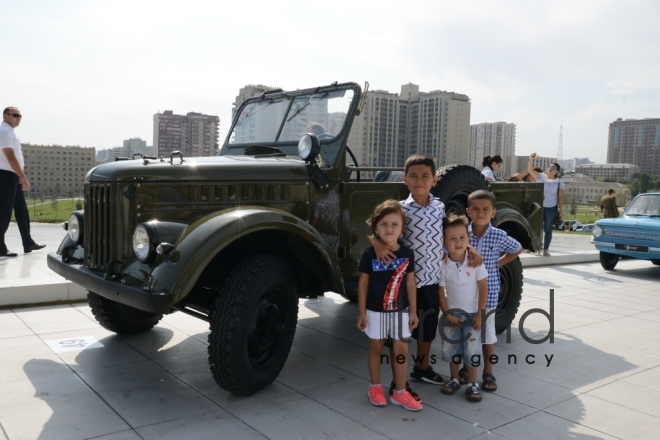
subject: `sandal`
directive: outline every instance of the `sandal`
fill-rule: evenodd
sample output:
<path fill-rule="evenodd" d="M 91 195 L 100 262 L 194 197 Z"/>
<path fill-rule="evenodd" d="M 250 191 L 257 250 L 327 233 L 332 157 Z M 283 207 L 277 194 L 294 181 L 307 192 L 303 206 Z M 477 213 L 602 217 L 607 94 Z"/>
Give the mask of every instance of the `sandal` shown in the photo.
<path fill-rule="evenodd" d="M 422 398 L 415 392 L 410 387 L 408 382 L 406 382 L 405 385 L 405 390 L 412 396 L 414 400 L 420 403 L 422 403 Z M 395 390 L 395 384 L 392 380 L 389 390 L 389 395 L 392 396 Z"/>
<path fill-rule="evenodd" d="M 466 393 L 466 397 L 469 402 L 480 402 L 482 399 L 482 395 L 481 395 L 479 386 L 475 381 L 467 386 Z"/>
<path fill-rule="evenodd" d="M 459 370 L 458 374 L 460 383 L 463 384 L 467 384 L 468 382 L 468 371 L 466 366 L 464 366 Z"/>
<path fill-rule="evenodd" d="M 482 375 L 483 382 L 482 383 L 482 387 L 484 391 L 493 392 L 497 390 L 497 386 L 496 379 L 493 374 L 484 372 Z"/>
<path fill-rule="evenodd" d="M 430 366 L 425 370 L 419 368 L 415 366 L 410 376 L 414 379 L 437 385 L 441 385 L 446 382 L 447 379 L 433 370 L 431 366 Z"/>
<path fill-rule="evenodd" d="M 452 395 L 457 391 L 460 389 L 461 385 L 458 379 L 453 377 L 450 377 L 443 385 L 441 389 L 441 393 L 448 395 Z"/>

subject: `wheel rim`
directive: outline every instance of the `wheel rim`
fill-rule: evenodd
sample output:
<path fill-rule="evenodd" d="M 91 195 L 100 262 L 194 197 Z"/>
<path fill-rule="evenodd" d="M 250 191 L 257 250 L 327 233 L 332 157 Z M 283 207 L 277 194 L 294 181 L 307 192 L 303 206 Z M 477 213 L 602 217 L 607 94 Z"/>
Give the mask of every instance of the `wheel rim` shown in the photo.
<path fill-rule="evenodd" d="M 286 306 L 283 300 L 283 294 L 278 290 L 270 290 L 261 296 L 253 310 L 248 331 L 248 355 L 251 362 L 255 367 L 263 367 L 271 360 L 272 356 L 276 351 L 283 333 L 287 314 Z"/>

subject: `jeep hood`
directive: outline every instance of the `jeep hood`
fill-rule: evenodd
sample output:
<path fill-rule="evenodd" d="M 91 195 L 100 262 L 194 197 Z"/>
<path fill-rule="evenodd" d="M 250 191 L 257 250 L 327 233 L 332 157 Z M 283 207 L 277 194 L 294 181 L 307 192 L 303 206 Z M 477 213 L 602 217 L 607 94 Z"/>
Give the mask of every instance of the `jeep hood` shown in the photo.
<path fill-rule="evenodd" d="M 182 164 L 176 156 L 171 164 L 169 159 L 151 159 L 146 162 L 140 159 L 118 161 L 100 165 L 89 171 L 86 177 L 86 182 L 112 182 L 133 181 L 137 176 L 143 181 L 159 182 L 196 181 L 236 181 L 309 180 L 309 174 L 301 159 L 295 156 L 283 157 L 222 156 L 215 157 L 190 157 L 184 158 Z"/>

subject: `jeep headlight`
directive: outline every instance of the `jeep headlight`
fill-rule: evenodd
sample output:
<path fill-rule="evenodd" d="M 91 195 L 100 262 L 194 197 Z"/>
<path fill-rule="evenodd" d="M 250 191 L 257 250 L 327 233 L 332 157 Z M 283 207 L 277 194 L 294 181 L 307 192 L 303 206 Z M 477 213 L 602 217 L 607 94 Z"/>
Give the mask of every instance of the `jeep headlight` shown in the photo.
<path fill-rule="evenodd" d="M 68 222 L 68 227 L 67 232 L 69 236 L 76 246 L 82 243 L 83 235 L 83 220 L 84 218 L 82 212 L 74 212 L 71 216 Z"/>
<path fill-rule="evenodd" d="M 301 158 L 306 162 L 310 162 L 315 159 L 318 155 L 320 151 L 320 143 L 319 139 L 315 134 L 311 133 L 307 133 L 302 136 L 299 142 L 298 147 L 298 153 Z"/>
<path fill-rule="evenodd" d="M 602 227 L 598 225 L 595 225 L 593 228 L 592 233 L 594 237 L 594 238 L 598 238 L 602 236 L 604 232 Z"/>
<path fill-rule="evenodd" d="M 141 262 L 148 262 L 154 253 L 154 249 L 156 244 L 154 234 L 146 224 L 139 224 L 136 228 L 134 232 L 132 241 L 133 245 L 133 249 L 136 256 Z"/>

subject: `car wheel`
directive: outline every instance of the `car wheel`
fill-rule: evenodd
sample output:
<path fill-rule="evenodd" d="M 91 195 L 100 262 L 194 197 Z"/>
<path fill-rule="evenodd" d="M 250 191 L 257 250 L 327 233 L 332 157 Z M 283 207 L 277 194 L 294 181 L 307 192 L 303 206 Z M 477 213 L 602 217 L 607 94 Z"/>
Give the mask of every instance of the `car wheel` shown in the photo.
<path fill-rule="evenodd" d="M 520 258 L 515 259 L 499 269 L 500 281 L 500 290 L 495 321 L 495 326 L 497 335 L 509 328 L 518 311 L 522 295 L 523 281 L 523 270 Z"/>
<path fill-rule="evenodd" d="M 619 256 L 617 255 L 604 252 L 600 252 L 600 260 L 602 267 L 606 270 L 613 270 L 617 264 L 619 259 Z"/>
<path fill-rule="evenodd" d="M 651 261 L 653 265 L 660 266 L 660 259 L 652 259 Z"/>
<path fill-rule="evenodd" d="M 159 322 L 163 315 L 156 313 L 147 312 L 113 301 L 92 292 L 88 292 L 88 299 L 92 312 L 99 324 L 108 330 L 121 335 L 131 335 L 141 333 L 150 330 Z"/>
<path fill-rule="evenodd" d="M 476 190 L 483 189 L 488 190 L 489 186 L 481 173 L 475 167 L 464 165 L 449 165 L 441 168 L 437 171 L 438 181 L 431 190 L 432 194 L 443 202 L 445 206 L 445 210 L 447 214 L 452 213 L 459 215 L 466 215 L 467 199 L 469 194 Z"/>
<path fill-rule="evenodd" d="M 249 258 L 239 263 L 232 271 L 222 287 L 211 314 L 211 319 L 208 352 L 210 368 L 216 383 L 226 390 L 239 395 L 250 395 L 274 381 L 283 367 L 290 351 L 296 328 L 298 308 L 298 299 L 293 274 L 289 265 L 281 258 L 269 255 L 257 255 Z"/>

